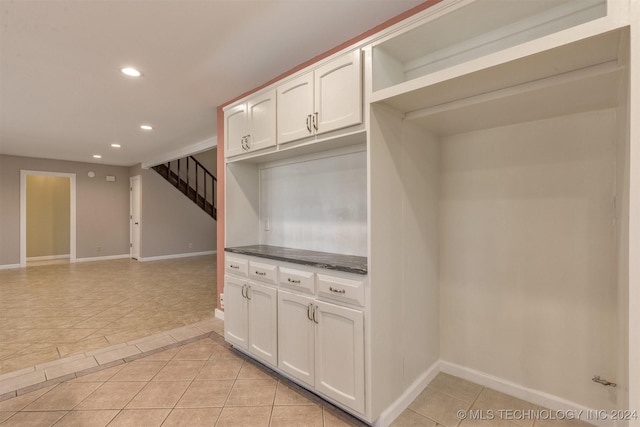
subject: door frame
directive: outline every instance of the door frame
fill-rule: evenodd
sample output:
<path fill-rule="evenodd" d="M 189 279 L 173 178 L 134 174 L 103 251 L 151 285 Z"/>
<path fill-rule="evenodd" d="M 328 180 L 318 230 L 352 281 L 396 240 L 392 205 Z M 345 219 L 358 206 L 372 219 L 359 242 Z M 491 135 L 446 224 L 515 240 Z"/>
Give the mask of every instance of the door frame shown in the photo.
<path fill-rule="evenodd" d="M 137 207 L 138 212 L 138 216 L 141 217 L 141 175 L 137 175 L 130 177 L 130 258 L 140 260 L 141 256 L 140 252 L 141 234 L 141 218 L 138 219 L 138 234 L 139 232 L 138 240 L 137 257 L 134 257 L 134 223 L 133 216 L 134 202 Z M 133 190 L 134 182 L 137 182 L 138 192 L 137 190 L 138 199 L 134 201 L 134 194 Z"/>
<path fill-rule="evenodd" d="M 70 179 L 70 234 L 69 238 L 70 248 L 70 263 L 76 263 L 76 174 L 72 173 L 67 173 L 44 171 L 21 170 L 20 173 L 20 267 L 26 267 L 27 263 L 27 183 L 27 176 L 46 176 L 65 177 Z"/>

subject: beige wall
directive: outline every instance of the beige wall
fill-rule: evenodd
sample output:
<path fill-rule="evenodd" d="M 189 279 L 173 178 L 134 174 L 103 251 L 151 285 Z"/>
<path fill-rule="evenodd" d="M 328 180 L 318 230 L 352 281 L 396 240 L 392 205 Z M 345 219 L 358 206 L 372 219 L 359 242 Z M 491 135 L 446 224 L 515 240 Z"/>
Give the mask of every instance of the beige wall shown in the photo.
<path fill-rule="evenodd" d="M 27 245 L 27 258 L 36 257 L 69 255 L 70 251 L 70 178 L 66 177 L 35 175 L 28 175 L 26 180 L 27 194 L 26 203 L 27 227 L 26 231 Z"/>
<path fill-rule="evenodd" d="M 212 148 L 212 149 L 193 155 L 194 159 L 195 158 L 204 166 L 215 176 L 217 175 L 217 148 Z"/>
<path fill-rule="evenodd" d="M 614 390 L 594 384 L 591 379 L 594 374 L 616 379 L 619 347 L 617 329 L 618 323 L 614 194 L 616 187 L 616 111 L 608 110 L 573 115 L 449 137 L 441 141 L 440 249 L 439 258 L 441 359 L 594 408 L 611 409 L 616 407 Z"/>
<path fill-rule="evenodd" d="M 142 170 L 139 166 L 125 167 L 34 158 L 0 155 L 0 266 L 20 264 L 20 170 L 27 170 L 76 174 L 76 214 L 77 218 L 76 255 L 78 259 L 96 257 L 129 255 L 129 176 L 142 175 L 142 207 L 143 223 L 141 243 L 141 256 L 148 257 L 202 252 L 216 250 L 216 222 L 188 199 L 165 181 L 154 170 Z M 106 182 L 106 175 L 116 176 L 116 182 Z M 89 178 L 87 174 L 93 170 L 97 176 Z"/>
<path fill-rule="evenodd" d="M 216 250 L 216 222 L 207 214 L 152 169 L 142 169 L 138 166 L 131 168 L 131 175 L 141 175 L 141 245 L 140 252 L 142 258 L 212 251 Z"/>
<path fill-rule="evenodd" d="M 77 258 L 85 258 L 129 254 L 129 168 L 105 165 L 2 155 L 0 159 L 0 265 L 15 265 L 20 263 L 20 170 L 56 172 L 76 174 L 76 213 L 77 219 L 76 254 Z M 106 175 L 116 176 L 116 182 L 106 182 Z M 95 178 L 89 178 L 86 174 L 90 171 L 95 171 Z"/>

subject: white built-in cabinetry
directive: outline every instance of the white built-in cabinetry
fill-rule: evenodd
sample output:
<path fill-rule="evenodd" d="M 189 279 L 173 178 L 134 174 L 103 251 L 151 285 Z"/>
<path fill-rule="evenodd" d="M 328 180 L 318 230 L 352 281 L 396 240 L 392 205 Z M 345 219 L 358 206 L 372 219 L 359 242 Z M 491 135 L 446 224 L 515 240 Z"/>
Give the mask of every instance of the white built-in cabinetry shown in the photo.
<path fill-rule="evenodd" d="M 322 395 L 359 413 L 364 413 L 364 319 L 363 302 L 353 295 L 364 295 L 367 277 L 346 273 L 318 274 L 321 269 L 299 266 L 292 268 L 286 263 L 227 253 L 225 257 L 225 299 L 226 303 L 225 326 L 225 339 L 262 362 L 304 384 Z M 321 277 L 330 298 L 323 298 L 322 294 L 316 292 L 316 279 Z"/>
<path fill-rule="evenodd" d="M 361 51 L 356 49 L 288 81 L 224 108 L 225 132 L 225 157 L 228 158 L 274 147 L 266 153 L 288 148 L 275 146 L 298 140 L 305 139 L 312 143 L 316 136 L 361 124 L 363 107 L 362 100 L 362 76 Z"/>
<path fill-rule="evenodd" d="M 225 111 L 225 156 L 232 156 L 266 148 L 276 145 L 276 94 L 274 89 L 251 97 L 231 107 Z"/>
<path fill-rule="evenodd" d="M 344 55 L 296 78 L 279 85 L 277 89 L 277 110 L 278 140 L 280 144 L 362 123 L 362 87 L 361 56 L 359 50 L 355 50 L 349 54 Z"/>
<path fill-rule="evenodd" d="M 262 282 L 253 275 L 251 281 L 247 276 L 249 264 L 246 259 L 228 257 L 226 261 L 226 270 L 231 274 L 225 275 L 225 293 L 228 307 L 233 307 L 225 318 L 225 338 L 239 348 L 243 349 L 262 361 L 273 366 L 277 365 L 277 293 L 273 282 Z M 275 274 L 275 266 L 266 270 L 261 270 L 262 262 L 259 266 L 251 265 L 252 271 L 267 274 Z"/>
<path fill-rule="evenodd" d="M 280 289 L 278 293 L 279 359 L 279 367 L 282 371 L 314 388 L 318 392 L 360 413 L 364 413 L 364 314 L 362 310 L 319 299 L 314 295 L 310 296 L 290 290 Z"/>
<path fill-rule="evenodd" d="M 276 298 L 278 370 L 366 421 L 387 426 L 441 370 L 553 409 L 637 409 L 640 396 L 640 331 L 633 303 L 640 304 L 640 278 L 636 260 L 640 258 L 640 185 L 638 181 L 640 134 L 637 124 L 640 90 L 632 84 L 631 71 L 640 69 L 640 7 L 635 0 L 587 0 L 513 1 L 445 0 L 276 85 L 278 145 L 250 155 L 226 154 L 226 246 L 265 244 L 269 223 L 261 212 L 260 169 L 281 162 L 305 164 L 319 151 L 366 143 L 366 255 L 369 267 L 365 288 L 356 279 L 323 271 L 301 274 L 295 266 L 279 265 Z M 323 132 L 321 107 L 311 105 L 320 84 L 313 76 L 345 59 L 363 56 L 363 121 L 347 121 L 320 139 L 315 133 Z M 595 374 L 618 383 L 617 388 L 605 387 L 591 380 Z M 225 324 L 234 306 L 225 289 Z M 343 100 L 335 90 L 325 98 L 335 105 Z M 336 113 L 335 123 L 351 114 Z M 638 420 L 617 424 L 639 426 Z M 345 95 L 345 106 L 356 104 Z M 332 213 L 341 212 L 332 200 Z"/>

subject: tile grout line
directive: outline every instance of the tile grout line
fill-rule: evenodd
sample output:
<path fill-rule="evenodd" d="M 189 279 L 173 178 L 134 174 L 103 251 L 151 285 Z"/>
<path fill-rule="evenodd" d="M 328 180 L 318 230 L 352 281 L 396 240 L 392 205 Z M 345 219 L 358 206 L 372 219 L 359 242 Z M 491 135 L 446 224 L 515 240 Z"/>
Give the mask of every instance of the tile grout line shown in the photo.
<path fill-rule="evenodd" d="M 122 348 L 132 347 L 139 351 L 137 354 L 127 356 L 112 360 L 108 360 L 103 363 L 99 363 L 95 356 L 97 355 L 92 355 L 79 359 L 75 356 L 70 356 L 71 360 L 64 362 L 59 362 L 59 364 L 72 363 L 82 360 L 94 359 L 97 365 L 75 372 L 49 379 L 47 378 L 45 369 L 37 370 L 33 367 L 34 371 L 14 377 L 8 377 L 5 381 L 10 381 L 23 376 L 41 372 L 43 380 L 27 381 L 27 385 L 10 390 L 0 394 L 0 402 L 24 394 L 26 390 L 31 391 L 51 385 L 53 383 L 58 383 L 101 370 L 95 368 L 100 368 L 105 369 L 112 366 L 114 362 L 126 363 L 155 353 L 164 350 L 197 341 L 211 336 L 212 334 L 219 335 L 216 331 L 209 327 L 207 332 L 203 332 L 201 323 L 209 321 L 205 320 L 191 325 L 186 325 L 167 332 L 167 336 L 174 331 L 192 327 L 191 328 L 196 329 L 203 333 L 192 336 L 179 341 L 172 337 L 175 342 L 171 343 L 167 345 L 151 349 L 145 352 L 141 352 L 135 344 L 121 347 Z M 4 381 L 0 381 L 1 386 Z M 119 347 L 113 350 L 119 350 Z M 73 374 L 73 378 L 69 377 Z"/>

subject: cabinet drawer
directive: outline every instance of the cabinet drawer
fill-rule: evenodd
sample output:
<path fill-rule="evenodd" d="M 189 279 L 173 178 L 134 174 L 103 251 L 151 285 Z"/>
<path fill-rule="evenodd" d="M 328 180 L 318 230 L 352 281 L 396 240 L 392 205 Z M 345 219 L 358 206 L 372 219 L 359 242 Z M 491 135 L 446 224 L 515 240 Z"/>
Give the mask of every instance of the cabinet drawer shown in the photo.
<path fill-rule="evenodd" d="M 280 275 L 279 282 L 280 284 L 289 288 L 312 294 L 315 294 L 315 274 L 312 272 L 304 271 L 281 267 L 280 270 Z"/>
<path fill-rule="evenodd" d="M 249 275 L 257 280 L 268 283 L 277 284 L 277 266 L 272 264 L 263 263 L 254 261 L 250 261 L 249 266 Z"/>
<path fill-rule="evenodd" d="M 318 274 L 318 291 L 320 296 L 350 303 L 354 303 L 363 306 L 364 304 L 364 281 L 354 280 L 348 279 L 341 277 Z"/>
<path fill-rule="evenodd" d="M 246 276 L 248 275 L 248 261 L 244 259 L 237 258 L 225 256 L 225 271 L 235 274 Z"/>

